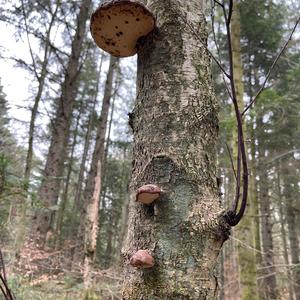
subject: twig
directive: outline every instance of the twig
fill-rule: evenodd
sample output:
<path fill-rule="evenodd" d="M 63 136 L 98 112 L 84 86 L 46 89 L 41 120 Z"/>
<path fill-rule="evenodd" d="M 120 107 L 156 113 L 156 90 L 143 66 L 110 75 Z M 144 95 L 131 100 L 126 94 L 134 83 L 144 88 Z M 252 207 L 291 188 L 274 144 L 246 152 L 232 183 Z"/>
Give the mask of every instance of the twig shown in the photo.
<path fill-rule="evenodd" d="M 287 47 L 292 38 L 295 31 L 300 21 L 300 16 L 299 16 L 293 28 L 289 37 L 273 62 L 270 68 L 262 85 L 256 95 L 250 103 L 244 110 L 242 113 L 242 116 L 246 115 L 245 114 L 252 106 L 257 100 L 258 98 L 265 88 L 265 86 L 267 83 L 270 77 L 272 72 L 278 61 Z"/>
<path fill-rule="evenodd" d="M 230 78 L 230 76 L 226 71 L 218 60 L 212 53 L 208 48 L 206 44 L 197 33 L 193 27 L 189 22 L 185 22 L 185 19 L 183 17 L 180 13 L 177 13 L 178 15 L 185 23 L 190 29 L 190 30 L 194 35 L 200 42 L 205 48 L 205 49 L 210 56 L 215 62 L 223 73 L 229 80 Z"/>
<path fill-rule="evenodd" d="M 24 2 L 25 1 L 21 0 L 22 11 L 24 19 L 26 33 L 27 41 L 29 48 L 30 54 L 32 61 L 33 66 L 33 70 L 37 80 L 39 81 L 40 80 L 40 76 L 39 76 L 37 71 L 36 64 L 34 56 L 32 49 L 32 48 L 29 36 L 29 29 L 27 21 L 27 17 L 26 15 Z"/>
<path fill-rule="evenodd" d="M 0 249 L 0 265 L 1 263 L 0 268 L 1 266 L 0 273 L 2 270 L 3 276 L 3 278 L 5 282 L 7 281 L 6 274 L 5 266 L 3 257 L 2 252 Z"/>
<path fill-rule="evenodd" d="M 8 286 L 6 281 L 4 279 L 2 275 L 0 275 L 0 279 L 1 279 L 3 286 L 4 284 L 5 290 L 3 288 L 0 283 L 1 290 L 3 294 L 4 295 L 6 300 L 14 300 L 14 297 L 13 297 L 11 292 Z"/>
<path fill-rule="evenodd" d="M 229 7 L 228 18 L 226 12 L 225 7 L 223 7 L 223 11 L 226 22 L 227 39 L 230 69 L 230 82 L 232 94 L 232 99 L 234 106 L 235 113 L 237 121 L 238 135 L 238 145 L 237 168 L 236 193 L 231 209 L 227 212 L 228 222 L 230 226 L 235 226 L 239 223 L 242 218 L 244 214 L 247 202 L 248 192 L 248 170 L 247 157 L 245 147 L 244 137 L 243 130 L 242 117 L 239 108 L 234 80 L 233 54 L 231 33 L 230 26 L 231 19 L 233 7 L 233 2 L 230 0 Z M 238 213 L 237 210 L 239 204 L 241 185 L 241 173 L 243 169 L 243 188 L 242 199 L 240 207 Z"/>
<path fill-rule="evenodd" d="M 0 288 L 2 293 L 5 297 L 6 300 L 14 300 L 14 298 L 8 286 L 7 281 L 6 275 L 5 266 L 1 249 L 0 250 L 0 254 L 1 266 L 0 275 L 0 279 L 5 288 L 4 290 L 0 282 Z M 1 272 L 2 270 L 3 275 L 2 276 Z"/>
<path fill-rule="evenodd" d="M 230 24 L 232 16 L 233 8 L 233 1 L 231 0 L 229 2 L 229 12 L 227 21 L 228 25 Z"/>
<path fill-rule="evenodd" d="M 218 1 L 216 0 L 212 0 L 219 5 L 219 6 L 224 7 L 224 5 Z"/>
<path fill-rule="evenodd" d="M 300 149 L 294 149 L 279 155 L 273 158 L 267 162 L 266 163 L 266 164 L 270 164 L 275 161 L 279 159 L 281 159 L 281 158 L 293 153 L 300 152 Z"/>
<path fill-rule="evenodd" d="M 213 3 L 218 1 L 213 0 L 212 2 L 211 0 L 211 14 L 212 30 L 214 42 L 217 52 L 219 61 L 222 66 L 222 63 L 219 46 L 218 45 L 215 31 L 214 27 L 214 13 L 215 7 Z M 227 92 L 230 98 L 232 99 L 232 96 L 226 81 L 224 73 L 222 71 L 222 78 Z M 218 4 L 222 6 L 222 4 L 218 3 Z"/>
<path fill-rule="evenodd" d="M 231 235 L 230 239 L 237 242 L 241 245 L 248 249 L 253 251 L 262 255 L 265 255 L 266 253 L 262 251 L 258 250 L 250 245 L 232 236 Z"/>
<path fill-rule="evenodd" d="M 7 295 L 5 290 L 3 288 L 1 284 L 0 283 L 0 288 L 3 295 L 4 295 L 5 299 L 7 299 Z M 3 281 L 2 277 L 0 274 L 1 280 L 2 281 Z"/>

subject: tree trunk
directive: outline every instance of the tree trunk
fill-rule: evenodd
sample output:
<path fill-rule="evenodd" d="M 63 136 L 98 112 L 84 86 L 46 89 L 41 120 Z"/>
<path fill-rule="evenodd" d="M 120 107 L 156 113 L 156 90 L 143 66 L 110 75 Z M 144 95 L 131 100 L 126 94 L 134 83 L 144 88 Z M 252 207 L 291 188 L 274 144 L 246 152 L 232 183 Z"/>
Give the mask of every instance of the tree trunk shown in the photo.
<path fill-rule="evenodd" d="M 86 210 L 85 227 L 85 238 L 84 261 L 84 272 L 83 276 L 85 289 L 90 289 L 92 285 L 91 273 L 95 254 L 97 238 L 98 230 L 98 221 L 99 201 L 101 189 L 101 159 L 99 159 L 96 166 L 96 175 L 94 178 L 94 188 L 93 192 L 92 199 L 88 199 L 89 203 Z"/>
<path fill-rule="evenodd" d="M 286 270 L 287 282 L 287 288 L 289 295 L 289 300 L 294 300 L 293 293 L 292 278 L 290 268 L 289 258 L 287 244 L 287 236 L 285 227 L 284 212 L 284 208 L 282 196 L 281 185 L 280 171 L 281 171 L 279 166 L 277 166 L 277 192 L 279 196 L 279 212 L 280 226 L 282 242 L 283 250 L 284 261 L 286 266 L 287 272 Z"/>
<path fill-rule="evenodd" d="M 75 213 L 78 212 L 81 203 L 81 199 L 82 189 L 84 178 L 84 173 L 86 169 L 86 163 L 90 146 L 91 135 L 92 131 L 93 123 L 92 121 L 95 114 L 95 108 L 97 103 L 97 99 L 99 91 L 99 87 L 101 75 L 103 60 L 104 56 L 102 53 L 100 60 L 98 71 L 96 87 L 95 94 L 92 100 L 92 108 L 90 112 L 87 125 L 87 129 L 85 137 L 84 148 L 80 165 L 79 174 L 77 183 L 77 187 L 74 200 L 74 207 Z"/>
<path fill-rule="evenodd" d="M 62 194 L 61 200 L 57 214 L 56 224 L 55 231 L 55 248 L 58 249 L 60 248 L 62 239 L 61 234 L 62 227 L 63 225 L 63 221 L 65 210 L 68 200 L 71 175 L 73 169 L 74 159 L 74 155 L 76 144 L 77 146 L 78 131 L 80 120 L 80 118 L 84 108 L 83 101 L 81 101 L 80 106 L 79 113 L 77 117 L 76 123 L 74 131 L 73 140 L 71 147 L 70 155 L 67 169 L 67 173 L 64 188 Z"/>
<path fill-rule="evenodd" d="M 33 152 L 33 147 L 35 128 L 36 119 L 38 114 L 38 107 L 41 100 L 47 74 L 47 68 L 49 59 L 51 54 L 50 43 L 50 37 L 51 33 L 56 17 L 59 7 L 59 2 L 61 1 L 56 1 L 56 6 L 50 20 L 49 25 L 46 31 L 44 51 L 43 59 L 41 67 L 40 74 L 35 68 L 35 73 L 37 77 L 38 85 L 38 90 L 34 100 L 34 104 L 31 111 L 31 115 L 29 129 L 28 148 L 26 158 L 24 176 L 24 188 L 25 192 L 28 192 L 30 183 L 30 177 L 32 168 Z M 14 221 L 15 230 L 14 249 L 14 257 L 17 263 L 20 256 L 20 252 L 22 248 L 26 234 L 27 228 L 28 217 L 26 216 L 27 210 L 30 200 L 27 194 L 24 194 L 20 199 L 16 208 L 17 212 L 17 215 Z M 1 191 L 1 183 L 0 185 L 0 193 Z M 36 67 L 35 62 L 33 67 Z"/>
<path fill-rule="evenodd" d="M 205 44 L 207 37 L 202 2 L 197 0 L 160 1 L 148 0 L 147 4 L 157 18 L 158 29 L 151 35 L 140 42 L 138 60 L 138 81 L 137 102 L 132 115 L 132 124 L 134 135 L 133 172 L 130 189 L 131 197 L 127 240 L 123 250 L 125 261 L 125 278 L 123 292 L 123 299 L 215 299 L 217 286 L 213 273 L 220 250 L 227 235 L 227 226 L 219 215 L 221 211 L 216 169 L 216 143 L 218 132 L 218 104 L 212 90 L 210 62 L 205 46 L 199 42 L 199 37 Z M 144 205 L 135 201 L 137 189 L 146 184 L 156 184 L 164 191 L 156 204 Z M 130 265 L 129 260 L 138 250 L 148 250 L 155 260 L 155 265 L 150 269 L 136 269 Z"/>
<path fill-rule="evenodd" d="M 258 300 L 256 280 L 256 265 L 255 254 L 253 250 L 253 231 L 252 220 L 249 215 L 251 212 L 250 202 L 248 203 L 245 215 L 236 230 L 237 238 L 243 242 L 237 246 L 240 277 L 241 299 L 246 300 Z M 233 8 L 231 25 L 232 43 L 232 47 L 233 69 L 237 100 L 239 104 L 240 109 L 243 110 L 244 104 L 244 94 L 243 73 L 243 68 L 241 56 L 241 46 L 240 41 L 241 37 L 240 10 L 240 0 L 233 0 Z M 234 128 L 233 137 L 234 147 L 233 156 L 234 160 L 236 161 L 238 153 L 237 152 L 238 147 L 237 140 L 238 140 L 236 127 Z M 244 247 L 245 244 L 249 244 L 249 248 Z M 235 181 L 233 179 L 231 184 L 235 185 Z M 246 132 L 245 127 L 243 132 Z"/>
<path fill-rule="evenodd" d="M 256 262 L 256 270 L 261 267 L 262 263 L 261 237 L 261 223 L 259 201 L 257 175 L 258 158 L 257 157 L 257 148 L 256 144 L 257 140 L 256 131 L 255 127 L 256 119 L 255 115 L 250 115 L 250 119 L 248 132 L 250 133 L 250 141 L 251 139 L 250 148 L 251 157 L 250 164 L 250 168 L 251 172 L 249 190 L 249 200 L 251 204 L 251 210 L 253 217 L 253 222 L 252 222 L 254 238 L 254 243 Z M 248 62 L 249 68 L 248 72 L 247 85 L 249 97 L 249 102 L 253 101 L 253 74 L 251 64 L 251 58 L 252 57 L 248 56 Z M 258 296 L 261 300 L 261 292 L 263 289 L 262 280 L 257 279 Z"/>
<path fill-rule="evenodd" d="M 292 268 L 293 280 L 292 279 L 295 298 L 296 300 L 300 300 L 300 262 L 299 257 L 300 253 L 299 242 L 296 230 L 296 221 L 295 200 L 295 195 L 299 189 L 298 184 L 298 179 L 296 174 L 292 174 L 291 170 L 289 165 L 284 171 L 284 175 L 283 179 L 284 183 L 284 189 L 286 212 L 286 220 L 288 228 L 288 235 L 289 239 L 290 249 Z"/>
<path fill-rule="evenodd" d="M 278 299 L 278 294 L 276 278 L 276 271 L 274 263 L 273 240 L 272 234 L 271 211 L 269 194 L 268 181 L 268 175 L 266 167 L 263 163 L 267 159 L 264 154 L 265 153 L 263 144 L 259 143 L 259 158 L 260 160 L 259 181 L 260 213 L 261 215 L 261 227 L 262 249 L 263 253 L 262 258 L 262 262 L 260 276 L 262 284 L 258 285 L 263 287 L 261 299 L 265 300 Z M 261 126 L 261 118 L 258 122 L 258 126 Z"/>
<path fill-rule="evenodd" d="M 31 116 L 29 130 L 28 148 L 27 153 L 26 159 L 24 176 L 25 186 L 25 190 L 28 191 L 29 185 L 30 176 L 32 167 L 33 149 L 33 145 L 35 128 L 35 123 L 38 112 L 38 108 L 42 95 L 45 83 L 47 72 L 48 63 L 51 52 L 50 45 L 50 39 L 52 28 L 54 24 L 58 10 L 60 1 L 56 1 L 56 7 L 53 14 L 52 14 L 48 29 L 47 28 L 45 42 L 44 55 L 40 73 L 37 78 L 38 82 L 38 90 L 35 99 L 33 107 L 31 111 Z"/>
<path fill-rule="evenodd" d="M 72 48 L 66 72 L 64 81 L 62 85 L 62 90 L 52 130 L 52 134 L 49 151 L 47 157 L 46 165 L 43 174 L 43 178 L 39 193 L 40 200 L 43 206 L 43 210 L 39 211 L 36 216 L 35 225 L 36 233 L 38 240 L 43 245 L 47 233 L 51 227 L 54 213 L 51 207 L 57 204 L 58 197 L 60 188 L 60 184 L 63 173 L 64 163 L 66 156 L 66 146 L 69 138 L 69 134 L 74 102 L 76 97 L 78 87 L 76 82 L 80 71 L 80 58 L 83 48 L 83 43 L 85 35 L 86 23 L 89 16 L 89 11 L 91 4 L 91 0 L 83 0 L 81 4 L 77 20 L 76 32 L 72 44 Z"/>
<path fill-rule="evenodd" d="M 98 232 L 98 223 L 99 203 L 101 191 L 101 181 L 104 157 L 106 132 L 107 130 L 108 116 L 112 92 L 114 72 L 118 62 L 117 58 L 111 56 L 109 68 L 107 75 L 103 100 L 101 113 L 97 129 L 96 142 L 94 150 L 90 169 L 86 185 L 84 196 L 84 202 L 83 209 L 85 213 L 84 236 L 84 278 L 85 288 L 88 289 L 91 287 L 91 272 L 96 250 L 96 244 Z"/>

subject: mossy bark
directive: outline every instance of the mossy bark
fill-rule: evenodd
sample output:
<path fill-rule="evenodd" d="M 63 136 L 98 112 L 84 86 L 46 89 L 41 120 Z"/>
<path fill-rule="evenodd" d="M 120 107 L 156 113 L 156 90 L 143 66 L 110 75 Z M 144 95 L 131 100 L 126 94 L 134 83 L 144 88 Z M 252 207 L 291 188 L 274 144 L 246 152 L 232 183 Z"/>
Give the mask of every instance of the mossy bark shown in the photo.
<path fill-rule="evenodd" d="M 151 0 L 146 3 L 157 19 L 157 28 L 153 34 L 139 42 L 138 65 L 137 101 L 132 116 L 131 122 L 134 134 L 134 155 L 132 179 L 130 188 L 131 194 L 129 209 L 129 222 L 127 239 L 123 251 L 125 263 L 125 279 L 122 299 L 214 299 L 216 295 L 217 285 L 214 275 L 214 268 L 222 245 L 228 234 L 228 227 L 220 216 L 222 212 L 220 203 L 216 172 L 216 143 L 218 132 L 218 105 L 212 89 L 210 61 L 204 45 L 198 39 L 206 43 L 207 35 L 201 0 L 167 0 L 163 1 Z M 136 191 L 140 186 L 151 183 L 160 186 L 164 192 L 155 204 L 148 206 L 135 202 Z M 155 260 L 155 266 L 150 269 L 137 269 L 130 266 L 129 260 L 136 250 L 150 250 Z"/>

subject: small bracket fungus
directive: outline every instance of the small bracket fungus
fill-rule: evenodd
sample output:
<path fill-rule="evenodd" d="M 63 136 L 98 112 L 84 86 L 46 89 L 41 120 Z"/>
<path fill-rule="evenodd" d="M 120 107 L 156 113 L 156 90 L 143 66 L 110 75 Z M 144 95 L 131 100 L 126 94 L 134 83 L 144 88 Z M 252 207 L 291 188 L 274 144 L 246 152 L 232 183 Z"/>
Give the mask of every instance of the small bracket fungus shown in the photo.
<path fill-rule="evenodd" d="M 138 189 L 136 197 L 136 201 L 140 202 L 144 204 L 150 204 L 154 202 L 155 200 L 159 198 L 162 191 L 161 190 L 158 186 L 152 184 L 148 184 L 143 186 Z"/>
<path fill-rule="evenodd" d="M 152 268 L 154 265 L 154 259 L 149 253 L 147 250 L 139 250 L 131 257 L 130 261 L 130 265 L 134 267 L 145 268 Z"/>
<path fill-rule="evenodd" d="M 149 34 L 155 27 L 155 19 L 151 12 L 142 4 L 135 1 L 125 0 L 112 0 L 110 1 L 106 1 L 92 14 L 90 30 L 93 38 L 95 42 L 100 48 L 116 57 L 125 57 L 132 56 L 138 52 L 136 46 L 138 39 Z"/>

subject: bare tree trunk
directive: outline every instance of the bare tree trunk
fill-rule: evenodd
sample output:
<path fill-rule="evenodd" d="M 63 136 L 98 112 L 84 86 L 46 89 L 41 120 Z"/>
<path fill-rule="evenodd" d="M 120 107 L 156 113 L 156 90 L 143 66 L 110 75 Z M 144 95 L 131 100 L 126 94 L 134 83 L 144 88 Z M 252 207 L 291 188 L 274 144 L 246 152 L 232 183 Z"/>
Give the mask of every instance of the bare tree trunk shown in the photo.
<path fill-rule="evenodd" d="M 45 168 L 43 174 L 44 177 L 39 192 L 40 200 L 44 208 L 37 213 L 34 227 L 36 231 L 37 238 L 37 242 L 41 242 L 41 247 L 44 244 L 47 232 L 50 230 L 54 213 L 51 207 L 57 204 L 60 187 L 60 183 L 63 175 L 64 163 L 66 156 L 66 146 L 69 138 L 69 134 L 74 102 L 77 92 L 77 80 L 80 70 L 80 57 L 82 53 L 86 27 L 86 23 L 89 16 L 89 11 L 91 4 L 91 0 L 83 0 L 81 4 L 79 13 L 77 19 L 76 33 L 72 42 L 72 49 L 67 67 L 64 81 L 62 85 L 62 90 L 52 130 L 52 134 L 51 141 Z"/>
<path fill-rule="evenodd" d="M 272 231 L 270 198 L 269 198 L 268 175 L 267 170 L 265 165 L 263 164 L 266 160 L 263 142 L 260 141 L 259 146 L 259 159 L 261 163 L 259 171 L 259 191 L 260 203 L 261 225 L 262 251 L 263 251 L 261 268 L 260 277 L 263 284 L 258 285 L 263 287 L 261 299 L 265 300 L 278 299 L 278 293 L 276 277 L 276 269 L 274 263 L 273 240 Z M 260 126 L 262 120 L 260 118 L 258 121 L 258 126 Z"/>
<path fill-rule="evenodd" d="M 286 266 L 287 272 L 286 270 L 287 280 L 287 288 L 289 295 L 289 300 L 294 300 L 293 294 L 292 277 L 289 265 L 290 265 L 287 244 L 287 236 L 285 226 L 283 203 L 281 187 L 280 168 L 281 167 L 277 166 L 277 192 L 279 196 L 279 214 L 280 224 L 281 234 L 283 249 L 283 253 L 284 259 Z"/>
<path fill-rule="evenodd" d="M 92 284 L 91 274 L 95 253 L 97 240 L 98 230 L 98 223 L 99 201 L 101 189 L 101 159 L 99 159 L 97 163 L 96 170 L 97 174 L 94 178 L 94 188 L 93 192 L 92 199 L 89 199 L 89 204 L 87 205 L 85 223 L 85 239 L 84 262 L 84 272 L 83 276 L 85 289 L 88 290 L 91 288 Z"/>
<path fill-rule="evenodd" d="M 251 156 L 250 165 L 251 171 L 249 191 L 249 201 L 252 205 L 251 207 L 251 211 L 253 215 L 253 224 L 252 222 L 254 237 L 254 247 L 256 251 L 256 269 L 260 268 L 262 264 L 261 234 L 261 223 L 259 201 L 258 189 L 257 176 L 257 160 L 258 162 L 257 153 L 257 148 L 256 144 L 257 140 L 256 133 L 256 129 L 254 128 L 256 120 L 255 116 L 251 116 L 250 127 L 250 135 L 251 143 L 250 150 Z M 250 103 L 253 99 L 253 83 L 252 85 L 253 77 L 251 65 L 251 58 L 252 57 L 248 56 L 249 71 L 248 72 L 248 87 L 249 91 Z M 258 296 L 260 300 L 261 298 L 263 287 L 263 282 L 257 278 Z"/>
<path fill-rule="evenodd" d="M 105 86 L 102 108 L 97 129 L 96 141 L 91 164 L 84 195 L 84 202 L 83 209 L 85 213 L 84 236 L 84 280 L 85 288 L 88 289 L 91 287 L 91 272 L 95 256 L 97 236 L 98 234 L 98 223 L 99 203 L 101 191 L 101 181 L 104 157 L 105 149 L 105 142 L 107 127 L 110 102 L 112 94 L 113 80 L 114 72 L 117 66 L 118 60 L 117 58 L 111 56 L 110 63 Z M 81 225 L 79 229 L 80 231 Z"/>
<path fill-rule="evenodd" d="M 212 89 L 210 63 L 206 48 L 199 41 L 199 36 L 203 42 L 207 37 L 202 2 L 197 0 L 160 1 L 148 0 L 147 4 L 157 18 L 157 29 L 153 35 L 146 38 L 139 44 L 138 67 L 137 101 L 132 116 L 132 126 L 134 135 L 133 171 L 130 189 L 129 223 L 127 240 L 123 250 L 125 262 L 125 278 L 123 292 L 123 299 L 135 300 L 140 299 L 215 299 L 217 287 L 213 273 L 219 253 L 227 234 L 227 226 L 219 216 L 221 212 L 216 170 L 216 143 L 218 131 L 218 105 Z M 137 189 L 146 184 L 155 184 L 163 190 L 162 194 L 155 204 L 146 205 L 136 202 Z M 133 268 L 130 264 L 130 259 L 139 250 L 147 250 L 155 260 L 154 268 L 146 269 Z"/>
<path fill-rule="evenodd" d="M 84 108 L 83 101 L 81 101 L 80 106 L 79 113 L 77 117 L 76 123 L 74 131 L 73 140 L 71 147 L 70 155 L 67 169 L 67 173 L 64 187 L 62 195 L 61 200 L 57 214 L 56 224 L 55 231 L 55 249 L 59 249 L 61 245 L 61 239 L 62 241 L 61 233 L 63 222 L 64 215 L 68 200 L 69 192 L 69 188 L 71 176 L 72 171 L 74 162 L 74 155 L 76 144 L 77 146 L 78 131 L 80 120 L 80 118 Z"/>
<path fill-rule="evenodd" d="M 288 235 L 290 247 L 290 251 L 292 267 L 293 280 L 292 280 L 295 297 L 296 300 L 300 300 L 300 262 L 299 258 L 300 252 L 299 242 L 296 230 L 296 222 L 295 199 L 295 195 L 299 189 L 298 184 L 298 180 L 297 175 L 292 173 L 289 166 L 284 169 L 284 175 L 283 179 L 284 183 L 284 189 L 286 212 L 286 220 L 288 228 Z"/>
<path fill-rule="evenodd" d="M 77 187 L 74 200 L 74 207 L 75 213 L 78 212 L 80 205 L 81 201 L 80 201 L 82 193 L 82 190 L 84 178 L 84 173 L 86 169 L 86 163 L 90 146 L 91 135 L 92 129 L 92 121 L 95 114 L 95 108 L 97 103 L 97 99 L 99 91 L 99 87 L 101 75 L 103 60 L 104 56 L 102 53 L 100 60 L 98 71 L 96 87 L 95 94 L 92 100 L 92 108 L 89 115 L 86 134 L 85 137 L 84 148 L 80 165 L 79 174 L 77 183 Z"/>

